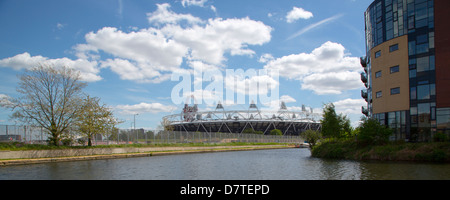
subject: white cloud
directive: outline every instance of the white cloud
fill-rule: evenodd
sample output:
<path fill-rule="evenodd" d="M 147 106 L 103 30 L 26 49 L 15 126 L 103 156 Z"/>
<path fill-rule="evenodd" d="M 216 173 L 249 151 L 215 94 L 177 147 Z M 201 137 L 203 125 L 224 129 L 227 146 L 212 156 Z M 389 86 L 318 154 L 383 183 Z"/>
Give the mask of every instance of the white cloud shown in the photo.
<path fill-rule="evenodd" d="M 202 20 L 189 14 L 178 14 L 171 11 L 169 9 L 171 6 L 167 3 L 163 3 L 165 4 L 157 4 L 157 9 L 156 11 L 151 13 L 147 13 L 148 20 L 150 23 L 163 24 L 167 24 L 167 23 L 171 24 L 175 24 L 181 21 L 185 21 L 191 24 L 202 23 Z"/>
<path fill-rule="evenodd" d="M 310 75 L 306 77 L 302 80 L 303 82 L 301 88 L 311 90 L 320 95 L 329 94 L 341 94 L 345 90 L 351 90 L 361 88 L 362 84 L 360 80 L 360 76 L 358 72 L 345 71 L 345 72 L 320 73 Z"/>
<path fill-rule="evenodd" d="M 104 27 L 95 33 L 91 32 L 86 35 L 85 37 L 88 44 L 115 56 L 121 58 L 133 60 L 141 64 L 147 64 L 159 70 L 165 70 L 169 71 L 174 68 L 178 68 L 187 52 L 187 48 L 172 40 L 168 40 L 159 30 L 151 28 L 141 30 L 138 32 L 125 33 L 112 27 Z"/>
<path fill-rule="evenodd" d="M 243 55 L 252 56 L 256 53 L 248 47 L 252 45 L 261 45 L 270 41 L 272 28 L 259 21 L 255 21 L 248 18 L 236 19 L 227 19 L 217 18 L 204 21 L 189 14 L 179 14 L 170 10 L 170 4 L 157 4 L 157 10 L 147 14 L 148 20 L 154 26 L 141 30 L 134 29 L 127 32 L 114 27 L 104 27 L 96 31 L 92 31 L 85 35 L 86 43 L 73 46 L 74 53 L 77 59 L 73 60 L 66 58 L 51 59 L 41 56 L 31 56 L 27 53 L 17 55 L 0 61 L 0 65 L 20 69 L 28 68 L 39 63 L 50 63 L 63 64 L 81 71 L 82 77 L 89 81 L 97 81 L 102 79 L 99 75 L 100 68 L 108 68 L 119 75 L 121 79 L 139 82 L 145 82 L 158 83 L 169 79 L 171 72 L 180 70 L 184 61 L 188 64 L 194 61 L 205 63 L 206 65 L 222 67 L 227 55 Z M 200 1 L 185 1 L 186 5 L 195 5 Z M 103 52 L 108 57 L 103 59 Z"/>
<path fill-rule="evenodd" d="M 267 54 L 263 54 L 258 61 L 262 63 L 266 63 L 275 59 L 274 58 L 271 54 L 265 53 Z"/>
<path fill-rule="evenodd" d="M 190 55 L 190 59 L 201 60 L 210 64 L 219 65 L 225 60 L 224 54 L 229 53 L 232 55 L 252 55 L 256 53 L 252 50 L 247 48 L 248 45 L 261 45 L 271 40 L 270 32 L 273 29 L 259 21 L 252 20 L 248 18 L 236 19 L 223 19 L 219 18 L 213 19 L 209 19 L 205 27 L 196 25 L 190 28 L 183 28 L 180 26 L 168 25 L 161 29 L 168 37 L 186 46 L 191 50 Z"/>
<path fill-rule="evenodd" d="M 124 114 L 135 114 L 152 113 L 171 112 L 178 108 L 174 107 L 176 106 L 164 105 L 160 103 L 139 103 L 141 104 L 129 105 L 119 105 L 115 107 L 115 108 L 119 110 Z"/>
<path fill-rule="evenodd" d="M 198 6 L 203 7 L 204 5 L 208 0 L 182 0 L 181 3 L 183 6 L 184 7 L 193 5 L 194 6 Z"/>
<path fill-rule="evenodd" d="M 62 67 L 64 66 L 79 71 L 82 80 L 90 82 L 98 81 L 102 79 L 98 74 L 100 71 L 98 67 L 98 63 L 95 61 L 90 61 L 85 59 L 81 59 L 73 60 L 65 57 L 63 58 L 51 59 L 39 55 L 37 56 L 32 56 L 27 52 L 18 55 L 0 60 L 0 66 L 10 67 L 16 70 L 27 69 L 31 69 L 39 65 L 47 65 L 57 67 Z"/>
<path fill-rule="evenodd" d="M 279 82 L 270 76 L 268 75 L 256 75 L 249 77 L 244 77 L 238 74 L 234 76 L 226 76 L 225 78 L 225 82 L 226 82 L 225 86 L 227 90 L 231 90 L 235 92 L 240 94 L 253 95 L 263 95 L 267 94 L 270 90 L 279 87 Z"/>
<path fill-rule="evenodd" d="M 56 26 L 58 30 L 62 30 L 65 26 L 64 24 L 59 23 L 58 22 Z"/>
<path fill-rule="evenodd" d="M 333 103 L 335 107 L 337 113 L 350 114 L 361 114 L 361 107 L 367 105 L 367 102 L 361 98 L 362 99 L 346 99 L 338 101 Z"/>
<path fill-rule="evenodd" d="M 292 23 L 297 20 L 300 19 L 308 19 L 313 17 L 313 14 L 310 12 L 303 9 L 304 8 L 293 7 L 293 9 L 289 12 L 287 13 L 286 18 L 286 19 L 288 23 Z"/>
<path fill-rule="evenodd" d="M 268 110 L 276 110 L 280 109 L 281 105 L 281 102 L 288 103 L 296 102 L 296 100 L 292 97 L 288 95 L 284 95 L 279 98 L 280 99 L 273 100 L 267 103 L 263 104 L 265 107 L 261 109 Z M 296 109 L 289 109 L 290 111 L 294 111 Z"/>
<path fill-rule="evenodd" d="M 327 42 L 315 49 L 310 53 L 306 53 L 294 54 L 275 59 L 267 63 L 264 67 L 266 69 L 274 69 L 279 70 L 279 75 L 286 78 L 300 80 L 302 83 L 302 88 L 312 90 L 318 94 L 339 94 L 344 90 L 355 89 L 363 86 L 359 78 L 360 77 L 358 72 L 362 69 L 359 63 L 359 58 L 355 57 L 349 57 L 345 55 L 345 48 L 340 44 L 331 42 Z"/>

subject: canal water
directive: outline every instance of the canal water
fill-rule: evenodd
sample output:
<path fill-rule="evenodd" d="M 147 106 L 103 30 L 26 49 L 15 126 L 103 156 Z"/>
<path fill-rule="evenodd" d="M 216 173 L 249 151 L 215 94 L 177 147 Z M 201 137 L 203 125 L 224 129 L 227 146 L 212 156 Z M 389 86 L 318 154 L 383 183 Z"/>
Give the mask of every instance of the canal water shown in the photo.
<path fill-rule="evenodd" d="M 237 151 L 229 152 L 207 153 L 173 155 L 103 160 L 64 162 L 0 167 L 0 180 L 135 180 L 425 180 L 450 180 L 450 164 L 417 163 L 405 162 L 366 162 L 320 159 L 310 157 L 309 149 L 277 149 L 275 150 Z"/>

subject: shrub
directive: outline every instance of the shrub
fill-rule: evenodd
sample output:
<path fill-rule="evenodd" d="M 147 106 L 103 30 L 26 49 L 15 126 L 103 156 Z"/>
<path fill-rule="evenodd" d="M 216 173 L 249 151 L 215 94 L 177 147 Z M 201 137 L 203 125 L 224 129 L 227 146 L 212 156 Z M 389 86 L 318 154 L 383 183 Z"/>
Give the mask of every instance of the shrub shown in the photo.
<path fill-rule="evenodd" d="M 370 118 L 363 118 L 362 120 L 362 124 L 358 127 L 359 129 L 359 133 L 357 137 L 358 144 L 363 145 L 381 145 L 387 143 L 389 140 L 390 135 L 392 134 L 392 130 L 389 128 L 379 123 L 376 119 Z"/>
<path fill-rule="evenodd" d="M 308 142 L 310 146 L 310 148 L 313 148 L 315 145 L 322 137 L 321 133 L 319 131 L 307 130 L 301 134 Z"/>
<path fill-rule="evenodd" d="M 278 129 L 274 129 L 270 131 L 270 135 L 283 135 L 282 131 Z"/>
<path fill-rule="evenodd" d="M 440 132 L 436 133 L 433 137 L 433 141 L 436 142 L 446 142 L 448 139 L 447 135 L 445 133 Z"/>

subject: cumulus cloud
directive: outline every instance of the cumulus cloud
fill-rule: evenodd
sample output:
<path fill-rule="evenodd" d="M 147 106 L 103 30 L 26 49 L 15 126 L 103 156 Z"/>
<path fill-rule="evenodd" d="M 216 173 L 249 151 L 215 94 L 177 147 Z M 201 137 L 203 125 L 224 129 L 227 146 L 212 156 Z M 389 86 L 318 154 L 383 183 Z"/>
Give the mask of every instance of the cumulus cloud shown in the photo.
<path fill-rule="evenodd" d="M 121 113 L 126 114 L 135 114 L 152 113 L 171 112 L 178 108 L 174 107 L 176 106 L 164 105 L 160 103 L 139 103 L 141 104 L 129 105 L 119 105 L 114 108 L 119 109 Z"/>
<path fill-rule="evenodd" d="M 7 58 L 0 60 L 0 66 L 10 67 L 16 70 L 27 69 L 31 69 L 39 65 L 47 65 L 55 67 L 62 67 L 64 66 L 75 70 L 80 71 L 80 75 L 82 80 L 90 82 L 97 81 L 102 79 L 98 74 L 100 70 L 96 61 L 91 61 L 84 59 L 79 59 L 73 60 L 65 57 L 63 58 L 52 59 L 38 55 L 36 56 L 32 56 L 27 52 L 20 54 Z"/>
<path fill-rule="evenodd" d="M 275 59 L 274 58 L 271 54 L 265 53 L 267 54 L 263 54 L 258 61 L 262 63 L 266 63 Z"/>
<path fill-rule="evenodd" d="M 255 45 L 261 45 L 270 41 L 272 28 L 259 21 L 252 20 L 247 17 L 239 19 L 235 18 L 231 19 L 216 18 L 203 21 L 199 18 L 188 14 L 180 14 L 172 11 L 169 4 L 157 4 L 157 9 L 153 12 L 147 14 L 147 18 L 150 24 L 150 28 L 136 29 L 127 32 L 114 27 L 104 27 L 86 34 L 84 44 L 78 44 L 73 47 L 74 53 L 77 59 L 62 58 L 50 59 L 40 55 L 32 56 L 28 53 L 19 54 L 13 57 L 0 60 L 0 65 L 17 69 L 23 69 L 41 63 L 49 63 L 68 66 L 80 71 L 83 78 L 89 81 L 97 81 L 102 79 L 99 75 L 100 69 L 109 69 L 119 75 L 121 79 L 140 82 L 158 83 L 169 79 L 172 72 L 181 70 L 183 62 L 190 63 L 194 61 L 204 63 L 208 65 L 221 67 L 226 59 L 227 54 L 233 56 L 241 55 L 252 56 L 256 53 L 248 46 Z M 184 5 L 203 5 L 204 1 L 184 1 Z"/>
<path fill-rule="evenodd" d="M 357 72 L 361 70 L 358 57 L 350 57 L 345 55 L 345 49 L 341 44 L 330 42 L 328 41 L 312 51 L 311 53 L 307 53 L 293 54 L 272 60 L 263 67 L 266 69 L 274 69 L 279 70 L 279 75 L 286 78 L 300 80 L 302 83 L 302 89 L 306 89 L 311 90 L 318 94 L 341 94 L 342 91 L 362 87 L 362 83 L 359 79 L 359 73 Z"/>
<path fill-rule="evenodd" d="M 261 45 L 270 41 L 272 28 L 259 21 L 252 20 L 248 18 L 236 19 L 223 19 L 219 18 L 213 19 L 209 19 L 206 26 L 194 26 L 190 28 L 184 28 L 180 26 L 172 26 L 168 25 L 161 29 L 168 37 L 173 39 L 179 43 L 189 47 L 190 51 L 190 59 L 201 60 L 210 64 L 220 65 L 225 59 L 224 54 L 229 53 L 232 55 L 252 55 L 256 53 L 253 50 L 246 48 L 250 45 Z"/>
<path fill-rule="evenodd" d="M 189 14 L 178 14 L 168 9 L 171 7 L 169 3 L 165 3 L 163 4 L 157 4 L 157 9 L 156 11 L 151 13 L 147 13 L 148 20 L 150 23 L 163 24 L 169 23 L 171 24 L 175 24 L 182 21 L 186 21 L 186 22 L 191 24 L 202 23 L 202 20 Z"/>
<path fill-rule="evenodd" d="M 203 7 L 204 5 L 208 0 L 182 0 L 181 3 L 183 6 L 184 7 L 193 5 L 191 6 L 198 6 Z"/>
<path fill-rule="evenodd" d="M 269 91 L 275 89 L 279 87 L 279 81 L 268 75 L 256 75 L 248 77 L 245 77 L 240 74 L 237 74 L 233 76 L 226 76 L 225 80 L 226 84 L 225 85 L 226 89 L 228 89 L 240 94 L 255 95 L 265 95 L 269 93 Z"/>
<path fill-rule="evenodd" d="M 350 114 L 361 114 L 361 107 L 367 105 L 367 102 L 361 98 L 362 99 L 352 99 L 348 98 L 348 99 L 341 100 L 333 103 L 335 105 L 336 111 L 337 113 Z"/>
<path fill-rule="evenodd" d="M 293 9 L 289 12 L 287 13 L 286 18 L 286 19 L 288 23 L 292 23 L 299 19 L 308 19 L 313 17 L 313 14 L 310 12 L 303 9 L 304 8 L 293 7 Z"/>

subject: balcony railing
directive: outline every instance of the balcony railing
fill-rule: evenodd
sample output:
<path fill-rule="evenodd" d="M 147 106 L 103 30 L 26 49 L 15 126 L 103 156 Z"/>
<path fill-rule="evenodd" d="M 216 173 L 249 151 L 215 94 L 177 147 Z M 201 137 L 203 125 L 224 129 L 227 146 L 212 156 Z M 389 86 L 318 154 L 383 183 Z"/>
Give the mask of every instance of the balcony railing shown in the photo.
<path fill-rule="evenodd" d="M 366 73 L 362 72 L 361 75 L 361 80 L 363 83 L 367 83 L 368 80 L 367 77 Z"/>

